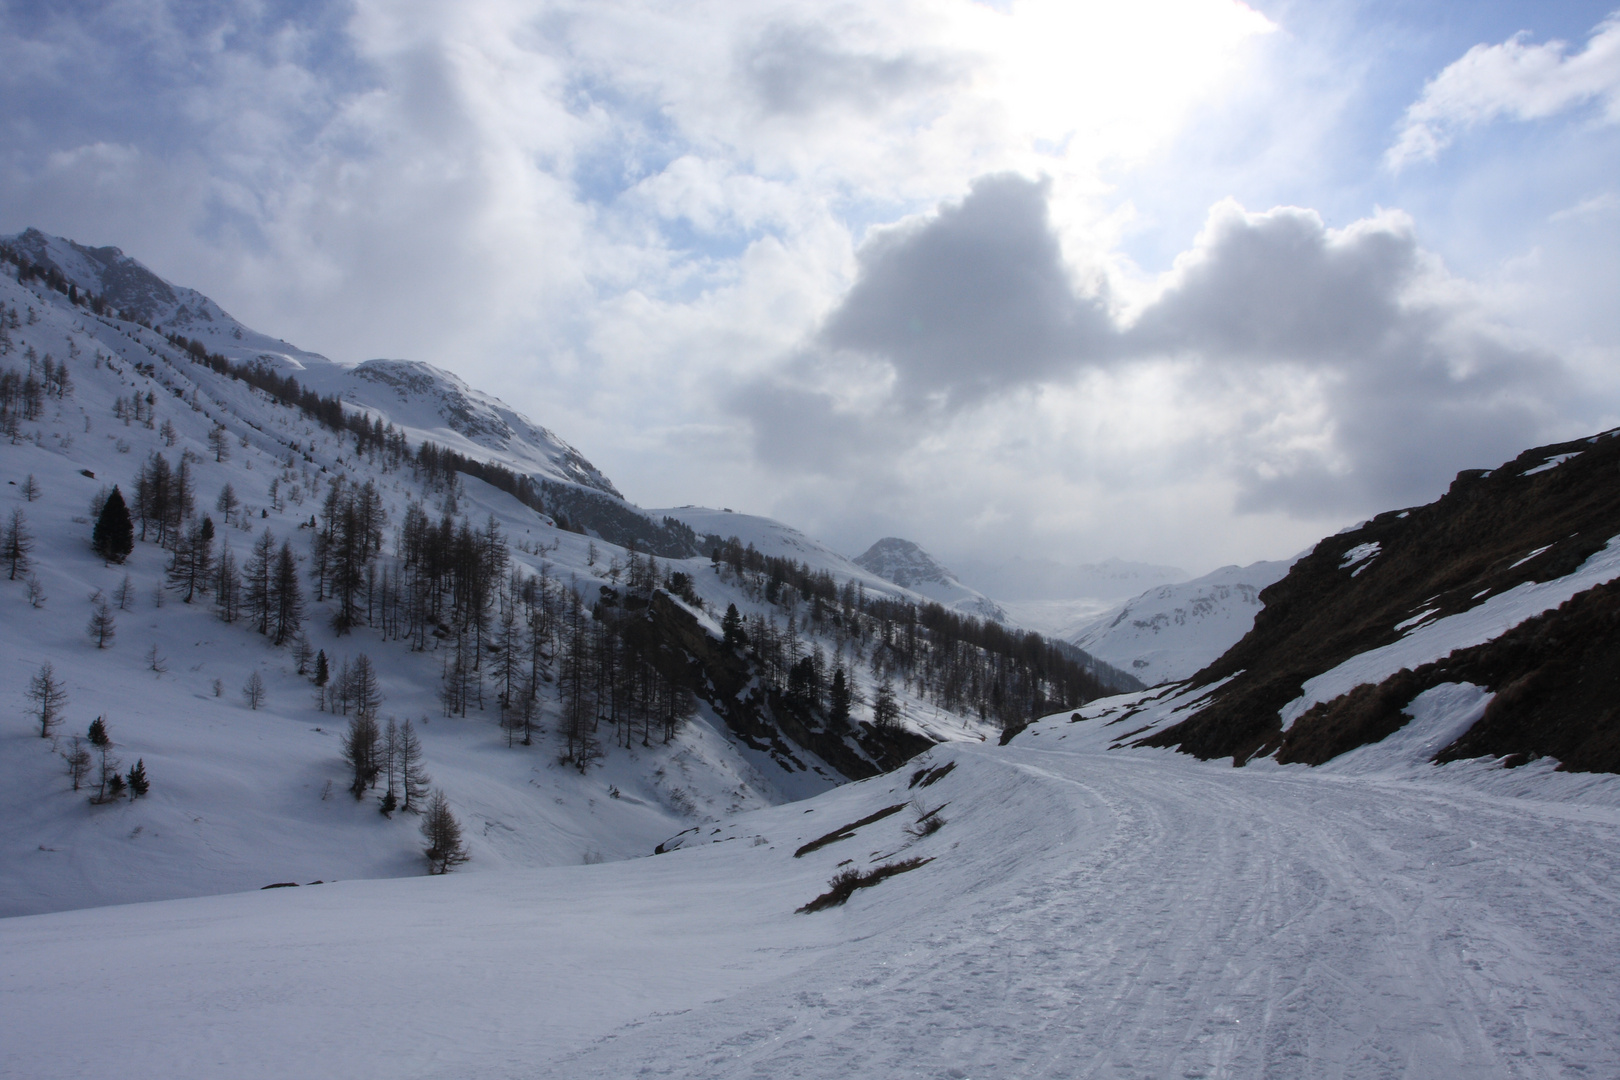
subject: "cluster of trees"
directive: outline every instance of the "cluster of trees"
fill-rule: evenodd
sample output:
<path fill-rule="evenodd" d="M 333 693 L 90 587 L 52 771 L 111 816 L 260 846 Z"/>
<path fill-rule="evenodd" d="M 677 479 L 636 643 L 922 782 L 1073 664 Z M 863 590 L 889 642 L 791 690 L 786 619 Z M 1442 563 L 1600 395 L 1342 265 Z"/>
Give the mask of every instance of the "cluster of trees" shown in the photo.
<path fill-rule="evenodd" d="M 171 466 L 167 458 L 154 451 L 138 471 L 134 485 L 133 514 L 140 524 L 139 539 L 147 542 L 149 531 L 153 541 L 165 548 L 173 547 L 180 539 L 185 522 L 195 514 L 194 483 L 191 476 L 191 457 L 188 451 L 181 453 L 178 467 Z"/>
<path fill-rule="evenodd" d="M 104 717 L 97 717 L 90 725 L 86 736 L 74 736 L 67 747 L 59 749 L 75 792 L 79 791 L 94 770 L 97 774 L 97 792 L 90 801 L 98 804 L 116 800 L 127 793 L 131 800 L 146 795 L 151 787 L 142 758 L 126 774 L 120 772 L 122 762 L 116 754 Z M 63 712 L 69 699 L 62 681 L 57 676 L 51 663 L 46 661 L 30 679 L 27 695 L 33 705 L 32 713 L 39 721 L 41 738 L 51 738 L 64 718 Z"/>
<path fill-rule="evenodd" d="M 667 744 L 696 710 L 696 699 L 691 689 L 657 653 L 663 647 L 642 611 L 641 595 L 634 591 L 621 598 L 610 590 L 594 608 L 594 617 L 586 610 L 576 592 L 564 589 L 560 617 L 555 622 L 558 648 L 556 665 L 564 759 L 583 771 L 602 754 L 600 730 L 605 723 L 613 732 L 615 745 L 629 747 L 634 741 L 648 747 L 655 736 Z M 648 591 L 660 583 L 651 579 L 642 586 Z"/>
<path fill-rule="evenodd" d="M 357 801 L 382 781 L 385 787 L 379 803 L 379 810 L 387 816 L 397 809 L 409 812 L 421 812 L 431 778 L 425 770 L 420 739 L 409 719 L 400 724 L 392 716 L 380 727 L 374 712 L 357 712 L 350 720 L 342 745 L 343 758 L 351 773 L 350 792 Z"/>
<path fill-rule="evenodd" d="M 765 555 L 734 537 L 711 545 L 711 561 L 716 571 L 732 576 L 753 596 L 784 611 L 785 621 L 759 614 L 725 629 L 728 643 L 746 648 L 771 683 L 812 706 L 842 712 L 848 705 L 830 700 L 834 682 L 845 675 L 840 695 L 854 693 L 845 664 L 867 663 L 881 688 L 891 686 L 881 702 L 873 701 L 878 723 L 893 723 L 899 713 L 891 713 L 892 681 L 946 710 L 1012 725 L 1039 714 L 1072 708 L 1107 692 L 1098 680 L 1060 645 L 1032 632 L 1014 632 L 995 622 L 961 614 L 934 603 L 917 604 L 885 596 L 869 596 L 857 582 L 838 586 L 831 574 L 785 558 Z M 814 638 L 831 638 L 834 655 L 829 659 Z"/>
<path fill-rule="evenodd" d="M 311 575 L 315 585 L 317 602 L 329 597 L 338 603 L 333 618 L 333 629 L 342 634 L 371 618 L 372 599 L 377 587 L 374 559 L 381 552 L 387 518 L 380 494 L 370 479 L 359 485 L 345 484 L 341 478 L 334 478 L 329 488 L 311 546 Z M 358 604 L 364 588 L 367 597 L 366 611 L 363 615 Z"/>
<path fill-rule="evenodd" d="M 0 428 L 15 442 L 20 436 L 20 422 L 38 420 L 49 397 L 64 398 L 72 394 L 72 382 L 66 362 L 58 363 L 48 352 L 41 362 L 31 344 L 26 351 L 28 365 L 25 373 L 9 368 L 0 371 Z M 0 331 L 4 331 L 7 323 L 15 323 L 17 316 L 14 309 L 8 313 L 0 309 Z M 1 344 L 9 351 L 10 338 L 8 330 Z"/>

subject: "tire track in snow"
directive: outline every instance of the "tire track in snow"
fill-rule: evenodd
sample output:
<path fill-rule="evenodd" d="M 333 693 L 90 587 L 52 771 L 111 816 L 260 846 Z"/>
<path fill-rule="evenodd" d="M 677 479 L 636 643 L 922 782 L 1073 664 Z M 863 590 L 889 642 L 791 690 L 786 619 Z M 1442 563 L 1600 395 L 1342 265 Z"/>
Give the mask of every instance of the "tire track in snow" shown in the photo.
<path fill-rule="evenodd" d="M 1620 932 L 1615 927 L 1617 830 L 1611 820 L 1577 821 L 1529 803 L 1419 785 L 1226 769 L 1165 755 L 1090 755 L 1002 750 L 973 764 L 1003 767 L 1045 785 L 1053 802 L 1105 831 L 1086 844 L 1024 845 L 1029 871 L 841 947 L 791 980 L 629 1032 L 530 1076 L 864 1077 L 1519 1077 L 1620 1075 Z"/>

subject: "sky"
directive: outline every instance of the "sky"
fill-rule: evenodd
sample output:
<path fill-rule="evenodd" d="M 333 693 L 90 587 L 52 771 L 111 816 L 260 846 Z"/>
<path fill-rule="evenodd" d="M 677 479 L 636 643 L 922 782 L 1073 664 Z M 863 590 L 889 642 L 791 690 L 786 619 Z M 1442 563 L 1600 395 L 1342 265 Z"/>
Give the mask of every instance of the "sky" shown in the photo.
<path fill-rule="evenodd" d="M 1372 513 L 1438 498 L 1457 469 L 1494 466 L 1530 446 L 1620 425 L 1620 13 L 1606 3 L 1226 0 L 931 2 L 404 0 L 337 3 L 0 0 L 0 233 L 33 226 L 93 245 L 116 244 L 170 280 L 203 290 L 248 325 L 345 362 L 390 356 L 431 361 L 504 398 L 575 445 L 641 506 L 718 505 L 780 518 L 854 555 L 883 535 L 904 535 L 948 561 L 1134 559 L 1203 570 L 1290 555 Z"/>

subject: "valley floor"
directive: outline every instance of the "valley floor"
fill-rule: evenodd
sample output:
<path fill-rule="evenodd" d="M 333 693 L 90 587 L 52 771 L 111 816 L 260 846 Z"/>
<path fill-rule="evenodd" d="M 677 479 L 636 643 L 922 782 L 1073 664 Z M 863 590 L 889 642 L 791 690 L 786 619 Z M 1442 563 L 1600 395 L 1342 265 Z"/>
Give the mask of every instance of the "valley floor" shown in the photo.
<path fill-rule="evenodd" d="M 351 883 L 0 919 L 0 1075 L 16 1077 L 871 1077 L 1531 1077 L 1620 1075 L 1620 818 L 1609 796 L 1546 801 L 1501 796 L 1457 782 L 1348 776 L 1277 767 L 1237 769 L 1158 751 L 1105 752 L 1077 726 L 1051 720 L 1011 745 L 941 745 L 916 766 L 957 764 L 933 786 L 908 789 L 910 770 L 704 827 L 711 843 L 625 863 Z M 934 859 L 818 914 L 796 915 L 845 859 L 857 866 L 911 856 Z M 797 859 L 800 844 L 913 796 L 948 820 L 933 836 L 908 837 L 909 808 Z"/>

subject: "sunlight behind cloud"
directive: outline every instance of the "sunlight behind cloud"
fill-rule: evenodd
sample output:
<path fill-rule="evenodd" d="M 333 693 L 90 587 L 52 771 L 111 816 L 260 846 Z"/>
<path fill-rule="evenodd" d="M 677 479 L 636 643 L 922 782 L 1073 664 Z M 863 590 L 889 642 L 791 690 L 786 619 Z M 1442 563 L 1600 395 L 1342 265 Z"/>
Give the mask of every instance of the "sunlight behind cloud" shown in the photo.
<path fill-rule="evenodd" d="M 1090 163 L 1108 157 L 1132 158 L 1145 153 L 1174 132 L 1191 106 L 1237 72 L 1246 43 L 1277 28 L 1265 16 L 1234 0 L 1155 0 L 1139 3 L 1066 3 L 1061 0 L 1021 0 L 1004 13 L 979 12 L 963 25 L 996 59 L 985 78 L 984 91 L 1005 105 L 1013 128 L 1052 158 Z"/>

